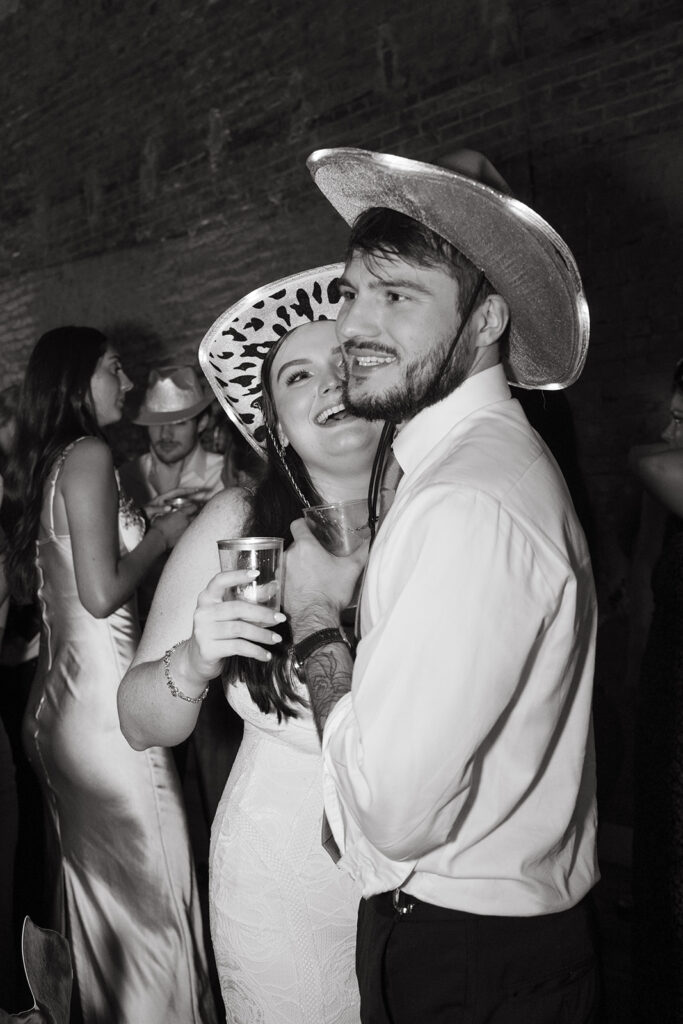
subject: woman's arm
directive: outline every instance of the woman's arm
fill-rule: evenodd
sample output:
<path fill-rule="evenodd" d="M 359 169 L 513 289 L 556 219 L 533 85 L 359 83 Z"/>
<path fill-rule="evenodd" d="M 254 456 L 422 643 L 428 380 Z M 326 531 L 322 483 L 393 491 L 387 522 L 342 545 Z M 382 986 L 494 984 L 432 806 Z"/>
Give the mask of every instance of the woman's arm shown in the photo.
<path fill-rule="evenodd" d="M 95 617 L 104 618 L 122 605 L 133 593 L 156 559 L 177 540 L 189 522 L 182 512 L 172 513 L 157 520 L 139 544 L 128 554 L 120 555 L 118 529 L 118 491 L 111 452 L 107 445 L 96 438 L 86 438 L 78 443 L 68 457 L 58 481 L 55 504 L 55 519 L 60 515 L 59 500 L 63 501 L 72 546 L 77 589 L 82 605 Z"/>
<path fill-rule="evenodd" d="M 225 658 L 239 654 L 265 661 L 271 659 L 267 647 L 282 639 L 271 628 L 285 617 L 265 607 L 242 601 L 223 601 L 225 588 L 252 577 L 246 572 L 220 572 L 216 542 L 221 538 L 240 535 L 247 521 L 249 506 L 244 493 L 235 487 L 217 494 L 205 507 L 180 540 L 166 565 L 157 589 L 141 642 L 131 667 L 122 680 L 118 693 L 118 705 L 121 728 L 131 746 L 139 750 L 153 745 L 172 746 L 186 738 L 194 728 L 200 705 L 172 696 L 164 671 L 163 655 L 175 644 L 183 641 L 171 656 L 169 670 L 174 683 L 187 697 L 198 698 L 211 679 L 219 675 Z"/>
<path fill-rule="evenodd" d="M 679 517 L 683 517 L 683 449 L 660 442 L 655 444 L 636 447 L 629 454 L 629 464 L 650 494 L 663 504 L 666 509 Z"/>

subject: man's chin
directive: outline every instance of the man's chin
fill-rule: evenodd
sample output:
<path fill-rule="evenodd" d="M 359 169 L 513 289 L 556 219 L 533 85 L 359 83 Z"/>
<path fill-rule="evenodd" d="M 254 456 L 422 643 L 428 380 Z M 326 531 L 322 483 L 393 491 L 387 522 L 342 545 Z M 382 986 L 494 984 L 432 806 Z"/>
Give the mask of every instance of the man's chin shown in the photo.
<path fill-rule="evenodd" d="M 343 399 L 347 412 L 358 417 L 368 420 L 380 419 L 385 418 L 376 409 L 377 403 L 381 396 L 368 386 L 365 379 L 351 378 L 345 384 L 343 390 Z"/>
<path fill-rule="evenodd" d="M 402 421 L 405 416 L 405 404 L 402 396 L 397 387 L 386 388 L 382 391 L 352 384 L 344 388 L 343 400 L 347 410 L 352 414 L 369 421 L 385 420 Z"/>
<path fill-rule="evenodd" d="M 184 456 L 175 452 L 161 452 L 155 449 L 155 453 L 160 462 L 167 465 L 172 465 L 182 460 Z"/>

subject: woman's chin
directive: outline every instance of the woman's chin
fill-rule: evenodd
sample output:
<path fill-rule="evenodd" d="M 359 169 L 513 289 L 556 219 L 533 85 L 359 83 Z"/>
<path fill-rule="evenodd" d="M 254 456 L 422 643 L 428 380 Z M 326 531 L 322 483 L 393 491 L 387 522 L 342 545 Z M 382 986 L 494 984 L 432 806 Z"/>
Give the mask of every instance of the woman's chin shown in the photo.
<path fill-rule="evenodd" d="M 336 473 L 352 474 L 370 471 L 382 427 L 382 422 L 372 422 L 354 417 L 348 417 L 341 421 L 303 432 L 298 436 L 292 436 L 294 431 L 288 432 L 291 443 L 311 475 L 315 476 L 321 473 L 326 476 Z"/>
<path fill-rule="evenodd" d="M 372 423 L 358 419 L 348 420 L 342 425 L 328 432 L 320 439 L 319 448 L 329 458 L 352 456 L 356 452 L 358 456 L 359 466 L 367 461 L 371 464 L 381 430 L 382 423 Z"/>

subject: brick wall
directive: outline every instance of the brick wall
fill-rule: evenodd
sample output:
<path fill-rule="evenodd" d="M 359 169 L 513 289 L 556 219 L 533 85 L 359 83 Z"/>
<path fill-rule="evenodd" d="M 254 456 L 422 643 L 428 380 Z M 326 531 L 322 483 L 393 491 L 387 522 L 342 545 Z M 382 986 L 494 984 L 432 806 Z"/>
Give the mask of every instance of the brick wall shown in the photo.
<path fill-rule="evenodd" d="M 0 377 L 5 384 L 20 377 L 28 351 L 41 331 L 69 320 L 116 330 L 134 376 L 143 380 L 146 365 L 163 354 L 192 358 L 208 324 L 239 294 L 272 277 L 339 257 L 346 231 L 312 187 L 303 163 L 309 151 L 322 146 L 355 145 L 429 160 L 461 144 L 486 151 L 522 199 L 534 205 L 569 241 L 582 268 L 592 312 L 592 348 L 584 377 L 568 394 L 594 520 L 604 636 L 599 683 L 618 704 L 625 622 L 623 588 L 637 516 L 638 494 L 624 463 L 629 445 L 655 435 L 664 422 L 670 369 L 683 350 L 681 334 L 681 250 L 683 154 L 679 143 L 683 106 L 683 18 L 679 4 L 662 0 L 624 0 L 607 6 L 595 0 L 431 0 L 422 6 L 406 0 L 322 4 L 304 0 L 149 0 L 0 0 L 0 309 Z"/>

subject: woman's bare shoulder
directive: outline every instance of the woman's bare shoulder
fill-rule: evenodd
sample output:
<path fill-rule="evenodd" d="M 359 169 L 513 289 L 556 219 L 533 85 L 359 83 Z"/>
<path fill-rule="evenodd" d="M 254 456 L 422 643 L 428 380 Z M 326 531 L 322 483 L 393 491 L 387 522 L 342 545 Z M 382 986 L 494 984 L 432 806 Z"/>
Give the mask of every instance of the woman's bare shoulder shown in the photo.
<path fill-rule="evenodd" d="M 88 436 L 80 439 L 69 448 L 60 473 L 58 488 L 66 493 L 80 493 L 85 486 L 90 490 L 99 486 L 108 489 L 114 486 L 114 464 L 111 450 L 105 441 L 93 436 Z"/>
<path fill-rule="evenodd" d="M 88 472 L 103 467 L 107 469 L 113 468 L 113 459 L 111 450 L 106 442 L 98 437 L 90 436 L 84 436 L 72 444 L 66 454 L 63 472 L 76 473 Z"/>
<path fill-rule="evenodd" d="M 217 493 L 204 507 L 200 515 L 193 525 L 201 526 L 204 536 L 209 535 L 216 540 L 233 536 L 239 536 L 250 518 L 252 509 L 252 497 L 246 489 L 239 487 L 231 487 Z"/>

